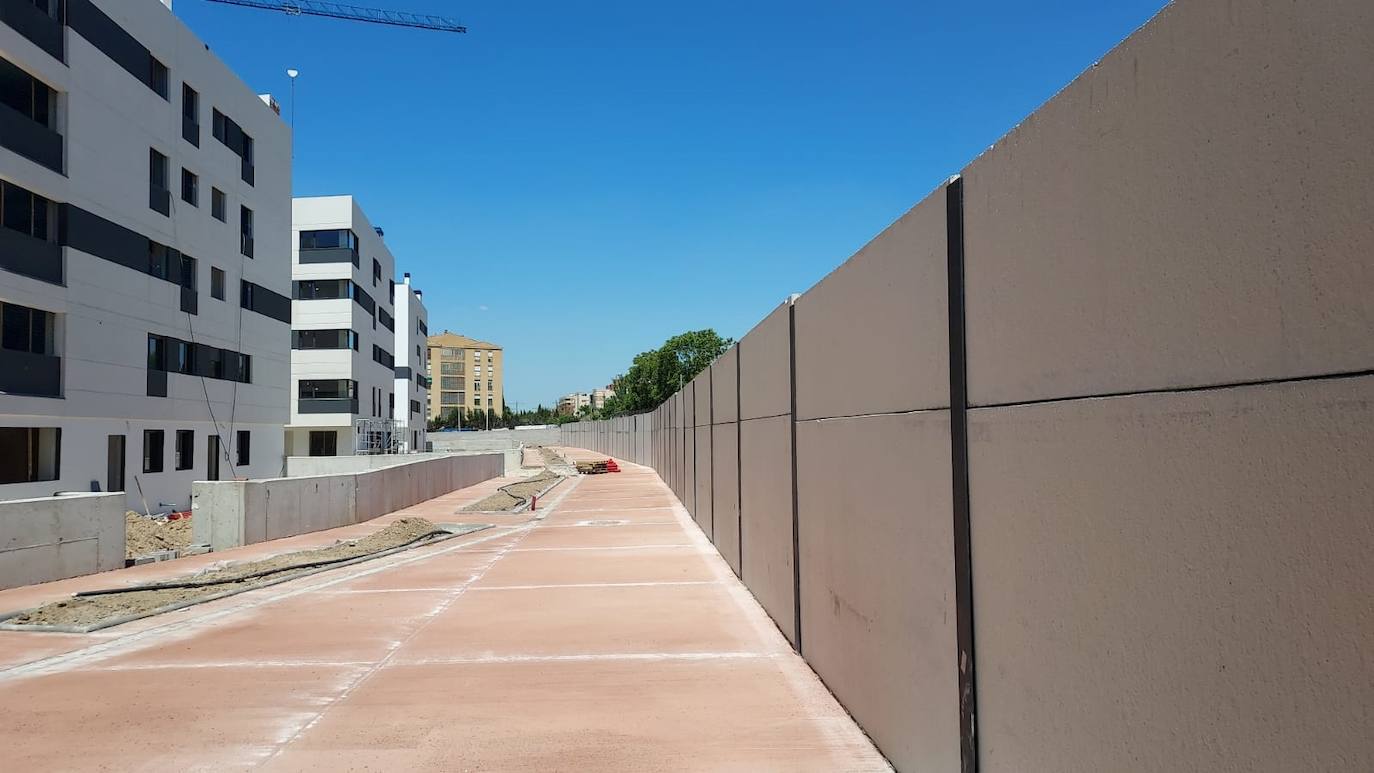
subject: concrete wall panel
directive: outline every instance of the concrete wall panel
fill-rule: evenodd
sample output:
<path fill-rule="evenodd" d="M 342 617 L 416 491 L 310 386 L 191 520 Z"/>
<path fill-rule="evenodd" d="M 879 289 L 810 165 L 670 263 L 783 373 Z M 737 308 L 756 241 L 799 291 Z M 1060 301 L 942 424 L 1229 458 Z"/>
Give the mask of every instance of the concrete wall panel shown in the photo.
<path fill-rule="evenodd" d="M 982 404 L 1291 377 L 1374 368 L 1374 203 L 1374 143 L 1365 141 L 1374 122 L 1374 100 L 1355 96 L 1374 93 L 1374 67 L 1369 66 L 1374 29 L 1374 2 L 1274 3 L 1263 0 L 1175 2 L 966 169 L 967 301 L 970 400 Z"/>
<path fill-rule="evenodd" d="M 692 380 L 692 397 L 694 404 L 694 426 L 700 427 L 709 426 L 712 422 L 712 407 L 714 386 L 711 369 L 708 367 Z"/>
<path fill-rule="evenodd" d="M 1374 708 L 1367 649 L 1374 638 L 1374 575 L 1369 570 L 1374 534 L 1374 377 L 1176 394 L 1162 394 L 973 411 L 970 416 L 973 555 L 981 748 L 984 771 L 1270 771 L 1374 769 L 1368 722 Z"/>
<path fill-rule="evenodd" d="M 739 360 L 739 345 L 732 347 L 713 363 L 711 367 L 712 395 L 713 412 L 712 421 L 717 424 L 737 421 L 739 415 L 738 408 L 738 394 L 737 371 Z"/>
<path fill-rule="evenodd" d="M 925 199 L 800 298 L 795 306 L 798 419 L 809 419 L 945 407 L 949 405 L 946 210 L 943 187 Z"/>
<path fill-rule="evenodd" d="M 797 426 L 797 467 L 801 588 L 802 651 L 816 672 L 899 770 L 956 771 L 960 769 L 949 417 L 947 410 L 907 414 L 802 422 Z"/>
<path fill-rule="evenodd" d="M 736 574 L 740 574 L 739 517 L 739 470 L 738 425 L 732 423 L 714 426 L 712 464 L 713 508 L 713 541 L 719 552 Z"/>
<path fill-rule="evenodd" d="M 125 497 L 122 492 L 13 500 L 0 502 L 0 589 L 57 580 L 121 568 L 125 563 Z"/>
<path fill-rule="evenodd" d="M 740 424 L 741 490 L 740 529 L 741 579 L 795 647 L 795 610 L 792 525 L 791 417 L 781 416 L 762 419 L 746 420 Z"/>
<path fill-rule="evenodd" d="M 742 338 L 738 346 L 740 374 L 740 416 L 744 419 L 762 418 L 787 414 L 791 409 L 790 382 L 790 354 L 789 305 L 785 303 L 775 309 Z"/>
<path fill-rule="evenodd" d="M 711 426 L 698 426 L 693 431 L 695 442 L 696 465 L 693 494 L 694 507 L 693 514 L 695 519 L 709 539 L 714 539 L 713 478 L 713 461 L 714 449 Z"/>

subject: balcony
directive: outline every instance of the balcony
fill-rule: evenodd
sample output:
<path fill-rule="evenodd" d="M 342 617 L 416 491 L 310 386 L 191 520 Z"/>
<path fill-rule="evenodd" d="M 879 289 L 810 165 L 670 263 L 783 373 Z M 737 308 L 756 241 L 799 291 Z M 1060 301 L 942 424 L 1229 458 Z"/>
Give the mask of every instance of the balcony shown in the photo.
<path fill-rule="evenodd" d="M 57 356 L 10 350 L 0 348 L 0 393 L 44 397 L 61 398 L 61 358 Z"/>
<path fill-rule="evenodd" d="M 56 285 L 64 285 L 64 269 L 62 249 L 60 245 L 12 229 L 0 227 L 0 268 L 11 272 Z"/>
<path fill-rule="evenodd" d="M 303 248 L 299 250 L 298 264 L 352 263 L 356 268 L 359 264 L 359 255 L 356 250 L 345 247 L 336 247 L 332 248 Z"/>
<path fill-rule="evenodd" d="M 340 413 L 357 414 L 359 410 L 359 402 L 357 397 L 351 398 L 299 398 L 298 403 L 298 414 L 336 414 Z"/>
<path fill-rule="evenodd" d="M 65 61 L 65 49 L 64 26 L 58 21 L 40 10 L 29 0 L 0 0 L 0 20 L 39 47 L 60 61 Z"/>
<path fill-rule="evenodd" d="M 63 174 L 64 143 L 62 135 L 7 105 L 0 104 L 0 145 L 58 173 Z"/>

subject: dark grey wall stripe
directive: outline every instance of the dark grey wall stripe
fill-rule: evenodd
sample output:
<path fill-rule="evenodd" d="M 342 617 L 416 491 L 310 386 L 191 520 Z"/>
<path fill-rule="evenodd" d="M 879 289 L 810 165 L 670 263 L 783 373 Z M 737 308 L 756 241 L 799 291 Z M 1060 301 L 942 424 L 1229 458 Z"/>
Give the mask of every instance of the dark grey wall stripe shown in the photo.
<path fill-rule="evenodd" d="M 949 359 L 951 422 L 951 456 L 953 476 L 953 522 L 958 674 L 961 768 L 964 773 L 975 773 L 978 769 L 976 691 L 968 462 L 967 395 L 967 363 L 965 317 L 963 180 L 955 177 L 946 186 Z"/>
<path fill-rule="evenodd" d="M 800 550 L 799 545 L 799 505 L 797 471 L 797 391 L 795 303 L 789 302 L 788 312 L 789 338 L 790 440 L 791 481 L 792 547 L 794 594 L 794 641 L 799 655 L 803 653 L 802 631 Z"/>
<path fill-rule="evenodd" d="M 146 236 L 71 204 L 59 204 L 58 239 L 59 244 L 126 267 L 180 287 L 182 253 Z M 183 287 L 182 309 L 194 313 L 197 303 L 194 290 Z M 161 274 L 154 272 L 152 256 L 154 246 L 165 247 L 165 264 L 159 267 Z"/>
<path fill-rule="evenodd" d="M 291 323 L 291 299 L 287 297 L 276 293 L 267 288 L 245 280 L 241 280 L 241 307 L 287 324 Z"/>
<path fill-rule="evenodd" d="M 152 78 L 152 63 L 155 58 L 147 48 L 89 0 L 67 0 L 67 25 L 113 61 L 151 89 L 157 90 Z"/>

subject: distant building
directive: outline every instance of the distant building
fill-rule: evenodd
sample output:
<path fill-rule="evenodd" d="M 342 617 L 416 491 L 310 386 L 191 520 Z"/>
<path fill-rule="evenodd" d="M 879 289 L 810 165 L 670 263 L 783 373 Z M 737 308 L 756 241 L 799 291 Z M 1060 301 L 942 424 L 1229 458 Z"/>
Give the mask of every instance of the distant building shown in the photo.
<path fill-rule="evenodd" d="M 428 417 L 432 421 L 446 416 L 455 409 L 463 409 L 464 416 L 474 412 L 484 413 L 493 408 L 497 416 L 502 415 L 504 404 L 503 380 L 504 367 L 502 346 L 496 344 L 445 331 L 428 337 L 429 356 L 427 364 L 430 381 Z"/>
<path fill-rule="evenodd" d="M 615 391 L 609 387 L 605 388 L 593 390 L 590 395 L 590 405 L 595 410 L 600 410 L 604 408 L 608 400 L 615 396 Z"/>
<path fill-rule="evenodd" d="M 558 414 L 567 416 L 576 415 L 582 408 L 591 406 L 592 402 L 592 395 L 588 393 L 573 393 L 561 397 L 558 404 Z"/>

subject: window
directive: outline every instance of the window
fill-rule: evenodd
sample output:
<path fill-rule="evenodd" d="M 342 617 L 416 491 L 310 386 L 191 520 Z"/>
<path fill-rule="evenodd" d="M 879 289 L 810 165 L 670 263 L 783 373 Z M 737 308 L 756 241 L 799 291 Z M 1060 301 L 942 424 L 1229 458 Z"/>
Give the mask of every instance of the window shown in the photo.
<path fill-rule="evenodd" d="M 255 181 L 254 158 L 254 142 L 253 138 L 240 130 L 242 138 L 241 153 L 241 179 L 250 185 L 253 185 Z"/>
<path fill-rule="evenodd" d="M 493 380 L 489 378 L 487 381 L 487 388 L 490 392 L 493 388 Z"/>
<path fill-rule="evenodd" d="M 394 369 L 394 359 L 392 354 L 379 346 L 373 344 L 373 358 L 376 362 L 385 366 L 390 369 Z"/>
<path fill-rule="evenodd" d="M 212 297 L 218 300 L 225 301 L 225 271 L 211 266 L 210 274 L 211 276 L 211 285 L 210 292 Z"/>
<path fill-rule="evenodd" d="M 394 307 L 395 295 L 395 284 L 394 280 L 389 280 L 389 301 Z"/>
<path fill-rule="evenodd" d="M 183 83 L 182 99 L 183 103 L 182 118 L 183 138 L 195 146 L 199 147 L 200 128 L 199 123 L 199 93 L 187 84 Z"/>
<path fill-rule="evenodd" d="M 164 432 L 160 430 L 143 430 L 143 473 L 158 473 L 164 470 Z"/>
<path fill-rule="evenodd" d="M 240 466 L 245 466 L 250 464 L 250 445 L 251 433 L 247 430 L 239 430 L 237 433 L 237 440 L 236 445 L 237 459 L 236 464 Z"/>
<path fill-rule="evenodd" d="M 212 136 L 217 140 L 224 144 L 228 145 L 228 134 L 227 130 L 228 122 L 226 116 L 216 108 L 212 108 Z"/>
<path fill-rule="evenodd" d="M 377 311 L 376 321 L 380 322 L 381 325 L 390 331 L 394 331 L 394 318 L 382 308 L 378 308 Z"/>
<path fill-rule="evenodd" d="M 166 341 L 163 337 L 150 334 L 148 338 L 148 370 L 166 371 Z"/>
<path fill-rule="evenodd" d="M 212 217 L 223 222 L 227 222 L 226 207 L 226 198 L 225 193 L 217 188 L 212 188 Z"/>
<path fill-rule="evenodd" d="M 54 333 L 56 314 L 16 304 L 4 303 L 0 305 L 0 347 L 6 350 L 43 355 L 55 355 L 54 342 Z"/>
<path fill-rule="evenodd" d="M 60 449 L 61 429 L 53 427 L 0 427 L 0 485 L 9 484 L 54 481 L 60 477 Z"/>
<path fill-rule="evenodd" d="M 360 261 L 357 236 L 350 230 L 346 229 L 332 229 L 328 230 L 312 230 L 299 232 L 299 249 L 303 252 L 330 250 L 348 250 L 352 262 L 355 267 L 359 265 Z M 333 262 L 333 256 L 324 256 L 305 259 L 301 262 Z M 328 257 L 328 261 L 321 258 Z"/>
<path fill-rule="evenodd" d="M 55 129 L 55 116 L 56 92 L 27 72 L 4 59 L 0 59 L 0 102 L 14 109 L 27 118 L 49 129 Z"/>
<path fill-rule="evenodd" d="M 337 456 L 337 433 L 333 431 L 309 431 L 309 456 Z"/>
<path fill-rule="evenodd" d="M 194 206 L 198 207 L 199 195 L 198 180 L 198 176 L 183 167 L 181 178 L 181 196 L 182 200 Z"/>
<path fill-rule="evenodd" d="M 351 280 L 305 280 L 293 282 L 293 298 L 297 300 L 344 299 L 353 297 Z"/>
<path fill-rule="evenodd" d="M 167 157 L 155 149 L 150 148 L 149 159 L 150 157 L 149 176 L 150 187 L 149 202 L 150 208 L 164 215 L 170 215 L 169 166 Z"/>
<path fill-rule="evenodd" d="M 149 240 L 148 273 L 152 276 L 166 280 L 171 274 L 172 251 L 165 245 Z"/>
<path fill-rule="evenodd" d="M 441 389 L 448 389 L 459 390 L 464 388 L 464 379 L 460 377 L 446 376 L 441 376 Z"/>
<path fill-rule="evenodd" d="M 194 430 L 177 430 L 176 437 L 174 468 L 178 470 L 187 470 L 192 469 L 194 462 Z"/>
<path fill-rule="evenodd" d="M 457 406 L 462 405 L 463 397 L 463 393 L 459 392 L 441 392 L 440 401 L 442 406 Z"/>
<path fill-rule="evenodd" d="M 480 395 L 475 394 L 473 404 L 475 406 L 480 406 L 482 403 L 482 399 Z"/>
<path fill-rule="evenodd" d="M 300 350 L 313 349 L 349 349 L 358 350 L 359 343 L 357 334 L 349 329 L 330 329 L 326 330 L 314 330 L 292 331 L 293 340 L 291 348 Z"/>
<path fill-rule="evenodd" d="M 327 380 L 302 380 L 298 382 L 298 399 L 351 399 L 356 397 L 357 382 L 345 379 L 329 379 Z"/>
<path fill-rule="evenodd" d="M 241 245 L 241 253 L 250 258 L 254 258 L 253 227 L 253 211 L 245 206 L 241 206 L 240 219 Z"/>
<path fill-rule="evenodd" d="M 168 371 L 184 374 L 193 374 L 195 370 L 194 351 L 190 343 L 176 339 L 168 339 L 170 344 L 169 349 L 170 358 Z"/>
<path fill-rule="evenodd" d="M 413 399 L 409 401 L 410 405 L 410 414 L 419 414 L 421 411 L 421 407 L 419 401 Z"/>
<path fill-rule="evenodd" d="M 169 72 L 167 67 L 155 58 L 149 57 L 150 65 L 149 84 L 156 93 L 166 100 L 169 100 Z"/>
<path fill-rule="evenodd" d="M 463 375 L 465 371 L 465 363 L 459 362 L 440 362 L 441 375 Z"/>
<path fill-rule="evenodd" d="M 373 267 L 372 271 L 373 275 L 373 285 L 374 287 L 378 286 L 382 274 L 381 265 L 378 260 L 374 259 L 372 263 Z"/>
<path fill-rule="evenodd" d="M 12 183 L 0 181 L 0 223 L 7 229 L 35 238 L 51 242 L 56 240 L 56 204 L 48 199 Z"/>
<path fill-rule="evenodd" d="M 388 415 L 394 417 L 395 413 L 395 396 L 394 392 L 388 394 Z"/>
<path fill-rule="evenodd" d="M 197 276 L 198 272 L 196 259 L 181 253 L 179 261 L 180 266 L 179 271 L 179 284 L 186 289 L 193 290 L 198 289 Z"/>

